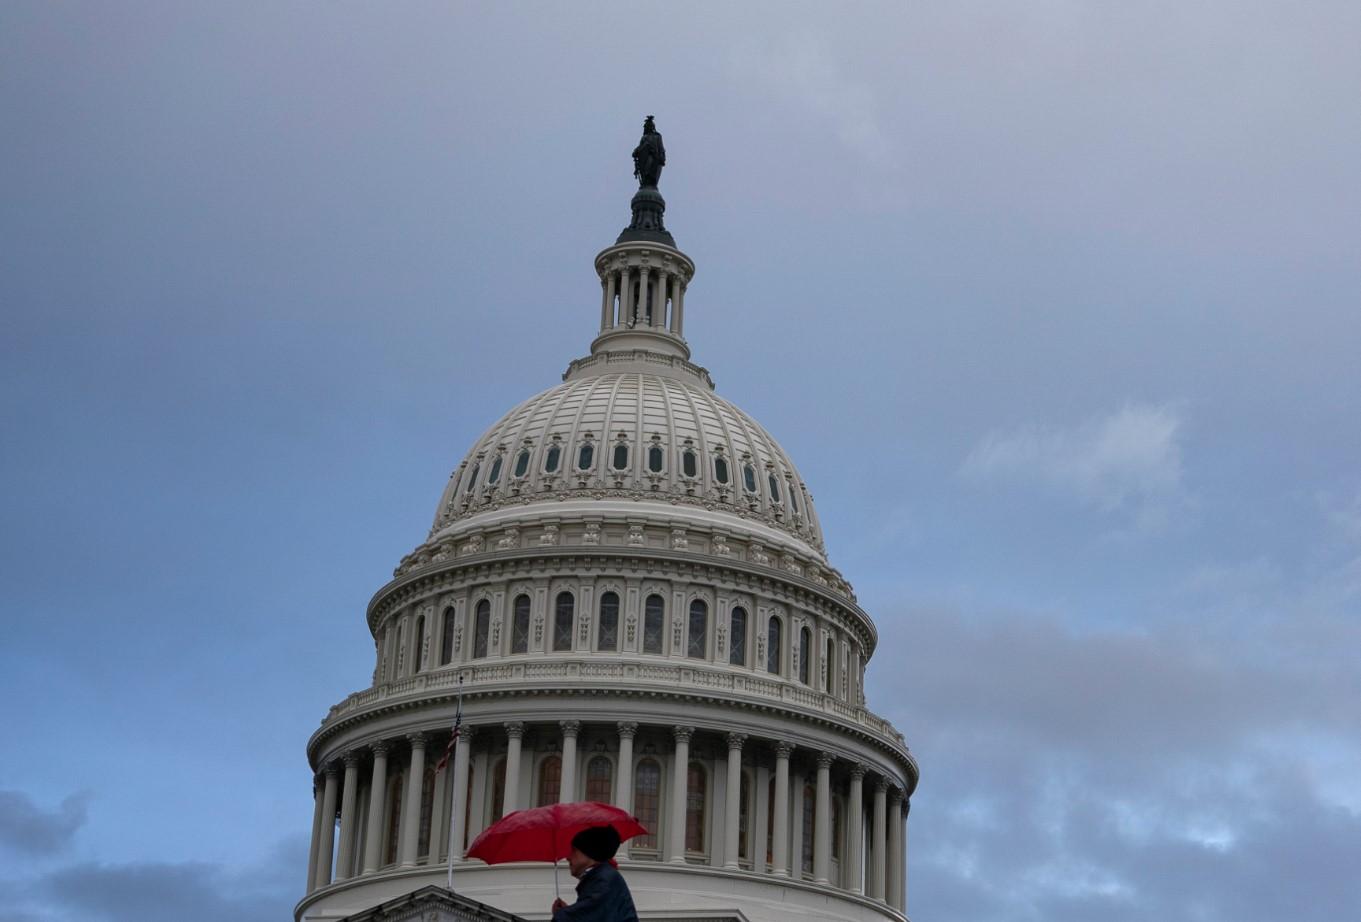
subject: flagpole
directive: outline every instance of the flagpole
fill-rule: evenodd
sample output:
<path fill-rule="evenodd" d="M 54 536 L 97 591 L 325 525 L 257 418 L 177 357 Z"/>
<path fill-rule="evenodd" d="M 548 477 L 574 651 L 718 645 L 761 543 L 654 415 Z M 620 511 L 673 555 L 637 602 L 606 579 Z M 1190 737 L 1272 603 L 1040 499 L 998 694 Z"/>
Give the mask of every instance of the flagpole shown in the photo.
<path fill-rule="evenodd" d="M 453 868 L 457 850 L 461 847 L 461 843 L 454 843 L 455 821 L 456 812 L 460 807 L 458 790 L 454 790 L 451 799 L 451 807 L 449 815 L 449 834 L 447 880 L 447 889 L 453 892 Z M 463 687 L 464 677 L 460 674 L 458 680 L 458 695 L 455 719 L 450 747 L 450 752 L 456 754 L 460 739 L 460 731 L 463 712 Z"/>

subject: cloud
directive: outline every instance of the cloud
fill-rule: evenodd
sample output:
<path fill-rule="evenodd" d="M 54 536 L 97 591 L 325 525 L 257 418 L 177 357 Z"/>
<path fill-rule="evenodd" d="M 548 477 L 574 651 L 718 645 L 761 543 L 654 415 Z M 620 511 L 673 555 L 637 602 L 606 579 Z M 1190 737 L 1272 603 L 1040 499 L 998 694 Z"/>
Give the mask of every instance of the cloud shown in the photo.
<path fill-rule="evenodd" d="M 960 472 L 969 479 L 1041 483 L 1071 494 L 1102 511 L 1127 513 L 1139 530 L 1154 530 L 1166 524 L 1171 511 L 1187 502 L 1182 483 L 1181 434 L 1185 424 L 1180 413 L 1172 406 L 1129 404 L 1115 412 L 1068 429 L 1035 425 L 990 433 L 967 455 Z"/>
<path fill-rule="evenodd" d="M 18 791 L 0 790 L 0 842 L 19 853 L 35 856 L 44 856 L 58 853 L 69 845 L 75 834 L 85 824 L 87 797 L 83 793 L 67 797 L 56 811 L 44 811 L 35 804 L 27 794 Z"/>

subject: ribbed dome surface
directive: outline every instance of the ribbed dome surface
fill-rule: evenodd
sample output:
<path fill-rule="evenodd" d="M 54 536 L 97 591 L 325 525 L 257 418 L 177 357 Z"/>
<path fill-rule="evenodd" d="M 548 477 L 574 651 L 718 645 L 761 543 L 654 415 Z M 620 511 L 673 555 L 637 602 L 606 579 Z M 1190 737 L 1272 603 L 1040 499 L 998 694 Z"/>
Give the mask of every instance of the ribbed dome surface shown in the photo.
<path fill-rule="evenodd" d="M 519 404 L 485 432 L 453 474 L 441 500 L 433 531 L 439 532 L 487 510 L 512 505 L 589 497 L 624 497 L 674 506 L 687 503 L 720 512 L 730 510 L 735 518 L 757 520 L 795 536 L 822 554 L 823 542 L 811 498 L 791 459 L 759 423 L 706 387 L 668 375 L 629 371 L 574 377 Z"/>

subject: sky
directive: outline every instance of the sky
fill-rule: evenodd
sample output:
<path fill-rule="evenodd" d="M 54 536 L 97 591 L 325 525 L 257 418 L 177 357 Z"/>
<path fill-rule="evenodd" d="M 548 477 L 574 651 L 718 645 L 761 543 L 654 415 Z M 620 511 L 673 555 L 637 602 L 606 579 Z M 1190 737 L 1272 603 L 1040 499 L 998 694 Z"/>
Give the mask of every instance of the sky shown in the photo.
<path fill-rule="evenodd" d="M 964 2 L 864 4 L 56 3 L 0 3 L 0 721 L 0 922 L 288 919 L 302 891 L 313 803 L 304 743 L 330 705 L 370 682 L 366 602 L 428 530 L 446 477 L 483 429 L 586 352 L 600 308 L 592 259 L 627 224 L 632 148 L 647 113 L 667 138 L 667 225 L 699 268 L 686 298 L 687 339 L 724 396 L 761 421 L 795 459 L 817 502 L 830 555 L 880 629 L 867 699 L 904 732 L 923 772 L 909 821 L 909 913 L 915 922 L 1339 921 L 1361 907 L 1361 389 L 1361 55 L 1361 6 L 1350 2 Z"/>

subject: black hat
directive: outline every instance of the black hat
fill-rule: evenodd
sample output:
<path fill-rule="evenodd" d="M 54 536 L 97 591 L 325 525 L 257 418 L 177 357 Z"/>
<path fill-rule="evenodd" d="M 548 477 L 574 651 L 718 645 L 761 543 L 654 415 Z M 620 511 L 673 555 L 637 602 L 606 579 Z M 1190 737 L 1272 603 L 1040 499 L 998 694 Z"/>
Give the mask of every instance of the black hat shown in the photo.
<path fill-rule="evenodd" d="M 585 829 L 575 835 L 571 841 L 571 845 L 593 860 L 599 862 L 607 861 L 615 855 L 621 843 L 620 834 L 611 826 L 605 825 Z"/>

